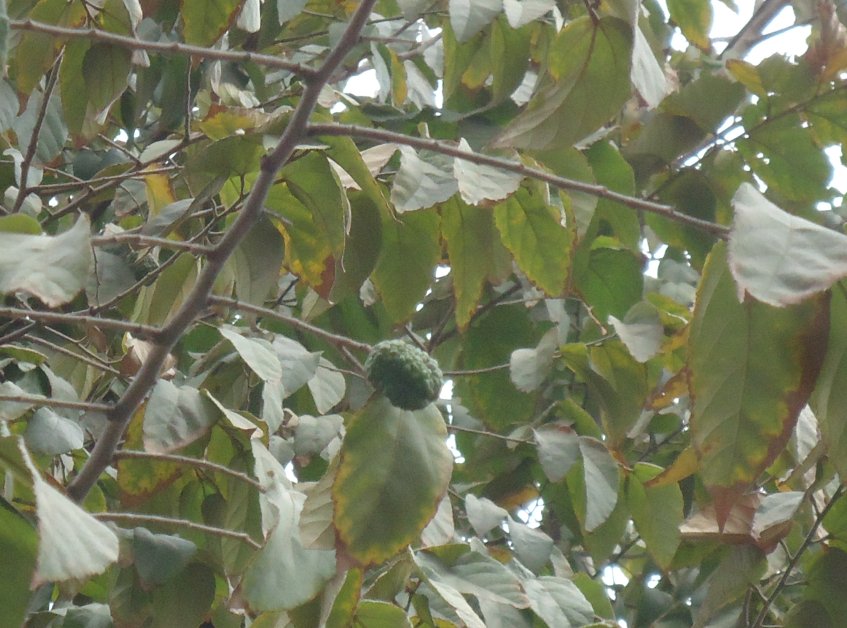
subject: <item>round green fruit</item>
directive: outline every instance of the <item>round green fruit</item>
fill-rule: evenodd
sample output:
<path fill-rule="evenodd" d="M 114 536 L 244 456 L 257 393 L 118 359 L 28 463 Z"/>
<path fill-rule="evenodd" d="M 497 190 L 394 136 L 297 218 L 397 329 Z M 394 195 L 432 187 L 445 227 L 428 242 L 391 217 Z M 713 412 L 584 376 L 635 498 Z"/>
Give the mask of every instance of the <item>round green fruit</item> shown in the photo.
<path fill-rule="evenodd" d="M 388 340 L 376 344 L 365 362 L 365 368 L 369 380 L 376 389 L 384 394 L 393 405 L 408 410 L 421 409 L 437 399 L 443 383 L 443 376 L 437 362 L 425 352 L 401 340 Z"/>

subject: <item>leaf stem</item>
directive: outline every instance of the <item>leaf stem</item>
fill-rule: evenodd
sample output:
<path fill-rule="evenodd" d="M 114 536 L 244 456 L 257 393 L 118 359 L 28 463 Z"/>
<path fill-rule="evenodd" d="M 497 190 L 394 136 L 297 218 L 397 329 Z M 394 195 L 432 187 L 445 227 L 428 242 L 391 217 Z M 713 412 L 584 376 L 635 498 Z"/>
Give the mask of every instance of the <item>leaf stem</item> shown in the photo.
<path fill-rule="evenodd" d="M 168 527 L 184 528 L 215 536 L 236 539 L 259 551 L 263 546 L 255 541 L 246 533 L 200 524 L 189 520 L 134 513 L 124 513 L 102 512 L 92 514 L 97 520 L 119 523 L 140 524 L 138 525 L 150 524 Z"/>
<path fill-rule="evenodd" d="M 125 449 L 115 452 L 114 459 L 144 459 L 190 466 L 199 468 L 218 473 L 227 475 L 252 486 L 262 493 L 264 489 L 258 481 L 246 474 L 229 468 L 227 466 L 200 459 L 174 454 L 156 453 L 134 450 L 128 450 Z"/>

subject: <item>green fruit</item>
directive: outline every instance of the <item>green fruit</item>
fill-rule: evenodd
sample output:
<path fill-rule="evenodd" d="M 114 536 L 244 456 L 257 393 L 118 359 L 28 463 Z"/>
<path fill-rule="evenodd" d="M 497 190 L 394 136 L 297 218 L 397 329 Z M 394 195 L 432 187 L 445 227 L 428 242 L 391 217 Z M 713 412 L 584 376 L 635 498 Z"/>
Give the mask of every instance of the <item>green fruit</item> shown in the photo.
<path fill-rule="evenodd" d="M 369 381 L 376 389 L 384 394 L 393 405 L 408 410 L 420 409 L 437 399 L 443 383 L 442 373 L 436 361 L 425 352 L 401 340 L 388 340 L 376 344 L 364 364 Z"/>

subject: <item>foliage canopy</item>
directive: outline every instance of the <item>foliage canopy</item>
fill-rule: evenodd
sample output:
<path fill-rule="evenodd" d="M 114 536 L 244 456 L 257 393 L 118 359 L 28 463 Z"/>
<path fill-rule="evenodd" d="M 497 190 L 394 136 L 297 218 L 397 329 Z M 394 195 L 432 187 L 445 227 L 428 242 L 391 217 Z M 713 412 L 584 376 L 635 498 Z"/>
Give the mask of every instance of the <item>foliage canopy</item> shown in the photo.
<path fill-rule="evenodd" d="M 836 626 L 846 615 L 847 499 L 847 246 L 842 195 L 832 183 L 834 157 L 847 141 L 847 13 L 832 2 L 769 0 L 729 42 L 711 39 L 712 0 L 321 0 L 4 0 L 0 2 L 0 137 L 4 158 L 0 163 L 0 369 L 0 625 L 391 627 L 604 626 Z M 391 403 L 367 381 L 364 365 L 374 344 L 401 338 L 436 358 L 449 383 L 437 402 Z M 754 63 L 748 55 L 779 10 L 809 28 L 807 53 L 797 58 L 776 54 Z M 365 74 L 374 92 L 357 96 L 356 79 Z"/>

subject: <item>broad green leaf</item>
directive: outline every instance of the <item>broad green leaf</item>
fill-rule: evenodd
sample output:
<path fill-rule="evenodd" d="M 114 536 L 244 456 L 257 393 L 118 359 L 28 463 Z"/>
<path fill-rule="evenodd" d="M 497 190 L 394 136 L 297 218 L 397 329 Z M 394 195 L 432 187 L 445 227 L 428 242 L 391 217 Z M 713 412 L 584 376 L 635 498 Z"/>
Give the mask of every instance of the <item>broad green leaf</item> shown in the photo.
<path fill-rule="evenodd" d="M 634 34 L 633 43 L 631 78 L 633 85 L 644 100 L 651 107 L 655 107 L 672 91 L 673 86 L 666 76 L 664 70 L 657 60 L 641 28 L 636 24 L 633 29 Z"/>
<path fill-rule="evenodd" d="M 538 449 L 538 459 L 547 478 L 552 482 L 558 482 L 563 479 L 571 468 L 580 458 L 579 437 L 570 427 L 562 424 L 548 424 L 532 430 Z"/>
<path fill-rule="evenodd" d="M 101 249 L 94 249 L 93 254 L 94 260 L 93 271 L 89 276 L 85 288 L 86 296 L 90 304 L 95 306 L 109 302 L 114 298 L 120 295 L 135 283 L 136 279 L 133 270 L 124 258 L 107 252 Z"/>
<path fill-rule="evenodd" d="M 617 463 L 611 455 L 604 444 L 592 438 L 583 436 L 579 438 L 579 448 L 582 458 L 582 468 L 586 499 L 584 519 L 584 527 L 587 532 L 591 532 L 607 520 L 614 509 L 618 499 L 619 472 Z"/>
<path fill-rule="evenodd" d="M 277 6 L 277 12 L 279 20 L 279 24 L 284 24 L 300 14 L 307 4 L 308 0 L 276 0 Z"/>
<path fill-rule="evenodd" d="M 492 558 L 476 551 L 465 551 L 463 547 L 459 556 L 451 556 L 437 548 L 415 553 L 415 561 L 425 575 L 430 584 L 443 583 L 461 594 L 470 595 L 519 608 L 525 608 L 530 604 L 521 586 L 521 582 L 514 573 Z"/>
<path fill-rule="evenodd" d="M 180 573 L 163 586 L 157 587 L 152 591 L 152 607 L 155 609 L 151 628 L 169 628 L 173 626 L 186 626 L 201 625 L 209 615 L 210 608 L 215 597 L 215 573 L 211 566 L 198 562 L 192 562 Z"/>
<path fill-rule="evenodd" d="M 549 561 L 554 545 L 553 539 L 539 529 L 534 529 L 511 518 L 508 523 L 509 527 L 509 535 L 514 546 L 516 555 L 522 564 L 534 572 L 539 572 Z"/>
<path fill-rule="evenodd" d="M 745 291 L 757 299 L 776 306 L 798 303 L 828 288 L 847 274 L 847 236 L 785 212 L 769 201 L 751 184 L 742 184 L 734 196 L 735 219 L 730 235 L 728 249 L 729 265 L 741 294 Z"/>
<path fill-rule="evenodd" d="M 810 394 L 824 357 L 829 323 L 829 295 L 821 295 L 794 306 L 778 308 L 746 298 L 741 304 L 726 261 L 726 247 L 721 243 L 715 247 L 706 266 L 698 293 L 689 342 L 690 389 L 693 405 L 690 423 L 693 443 L 700 457 L 702 479 L 715 497 L 719 521 L 724 520 L 735 500 L 747 490 L 784 447 L 794 427 L 798 415 Z"/>
<path fill-rule="evenodd" d="M 547 14 L 555 5 L 555 0 L 503 0 L 503 9 L 509 24 L 514 29 L 519 28 Z"/>
<path fill-rule="evenodd" d="M 333 519 L 334 505 L 332 499 L 332 486 L 335 480 L 337 468 L 337 457 L 332 460 L 329 468 L 322 478 L 307 490 L 306 499 L 302 508 L 299 520 L 300 536 L 302 545 L 308 549 L 335 549 L 335 533 L 333 525 Z"/>
<path fill-rule="evenodd" d="M 518 189 L 523 178 L 522 175 L 485 165 L 478 164 L 467 160 L 455 158 L 453 168 L 453 173 L 458 185 L 458 190 L 463 201 L 470 205 L 480 205 L 484 202 L 497 201 L 504 199 L 512 194 Z M 459 143 L 459 149 L 469 152 L 473 152 L 466 140 L 462 138 Z"/>
<path fill-rule="evenodd" d="M 35 569 L 38 546 L 38 540 L 34 526 L 28 521 L 4 499 L 0 499 L 0 552 L 3 556 L 0 566 L 0 579 L 4 583 L 0 590 L 0 624 L 11 626 L 23 625 L 30 596 L 30 582 Z"/>
<path fill-rule="evenodd" d="M 573 228 L 563 225 L 563 214 L 549 203 L 539 186 L 521 187 L 515 194 L 494 208 L 495 221 L 504 245 L 512 252 L 518 265 L 531 281 L 551 296 L 560 296 L 564 290 L 570 266 L 570 259 L 573 242 Z"/>
<path fill-rule="evenodd" d="M 186 42 L 203 46 L 215 43 L 234 21 L 240 9 L 243 0 L 209 0 L 205 2 L 197 2 L 193 0 L 180 0 L 181 9 L 183 33 Z"/>
<path fill-rule="evenodd" d="M 63 44 L 62 40 L 51 35 L 33 32 L 24 32 L 15 50 L 16 86 L 19 93 L 28 94 L 37 86 L 45 72 L 51 67 Z M 69 3 L 64 0 L 39 0 L 29 13 L 27 17 L 33 20 L 68 27 L 78 27 L 86 20 L 86 7 L 81 3 Z"/>
<path fill-rule="evenodd" d="M 658 353 L 664 340 L 664 331 L 658 312 L 655 307 L 647 302 L 639 302 L 629 310 L 622 321 L 613 316 L 609 315 L 609 323 L 614 327 L 615 331 L 635 359 L 643 364 Z"/>
<path fill-rule="evenodd" d="M 359 602 L 364 574 L 361 569 L 351 569 L 344 573 L 338 573 L 330 584 L 326 593 L 334 594 L 331 607 L 327 610 L 322 611 L 322 616 L 326 613 L 326 620 L 321 624 L 327 628 L 345 628 L 351 625 Z M 343 576 L 339 586 L 338 582 L 341 576 Z"/>
<path fill-rule="evenodd" d="M 668 0 L 667 5 L 672 19 L 679 27 L 687 39 L 696 46 L 704 50 L 710 49 L 709 31 L 711 27 L 713 18 L 712 7 L 710 0 Z"/>
<path fill-rule="evenodd" d="M 92 257 L 90 241 L 90 226 L 88 218 L 83 214 L 70 230 L 56 236 L 38 235 L 23 235 L 12 233 L 0 233 L 0 292 L 5 293 L 24 291 L 37 297 L 50 307 L 56 307 L 71 301 L 85 286 Z"/>
<path fill-rule="evenodd" d="M 352 625 L 364 628 L 411 628 L 412 624 L 403 609 L 392 603 L 374 600 L 362 600 L 357 607 L 354 619 Z"/>
<path fill-rule="evenodd" d="M 453 541 L 455 537 L 455 525 L 453 514 L 452 506 L 449 494 L 445 494 L 438 504 L 435 515 L 426 526 L 422 532 L 420 541 L 421 547 L 433 547 L 447 544 Z"/>
<path fill-rule="evenodd" d="M 334 283 L 328 300 L 335 302 L 339 301 L 349 294 L 358 294 L 363 284 L 372 273 L 378 261 L 382 246 L 382 219 L 391 215 L 388 205 L 384 199 L 378 204 L 369 196 L 364 193 L 352 191 L 348 193 L 350 203 L 351 223 L 342 258 L 336 265 Z"/>
<path fill-rule="evenodd" d="M 115 101 L 123 93 L 127 86 L 131 68 L 131 51 L 125 48 L 105 43 L 95 43 L 86 51 L 82 64 L 82 71 L 90 109 L 85 113 L 89 116 L 99 117 L 108 110 Z"/>
<path fill-rule="evenodd" d="M 602 424 L 612 447 L 619 447 L 639 418 L 649 391 L 646 366 L 635 361 L 621 341 L 611 340 L 601 344 L 589 347 L 578 344 L 564 345 L 561 350 L 565 363 L 587 384 L 592 397 L 599 406 Z"/>
<path fill-rule="evenodd" d="M 197 547 L 194 543 L 176 536 L 161 534 L 154 534 L 144 528 L 135 528 L 133 536 L 132 549 L 135 567 L 143 582 L 155 585 L 160 585 L 171 579 L 184 569 L 197 551 Z"/>
<path fill-rule="evenodd" d="M 799 119 L 782 118 L 776 122 L 759 126 L 751 131 L 748 137 L 737 142 L 738 150 L 752 168 L 753 173 L 760 177 L 772 192 L 787 200 L 804 204 L 827 199 L 830 194 L 827 187 L 832 176 L 832 167 L 826 154 L 822 152 L 813 133 L 802 125 Z"/>
<path fill-rule="evenodd" d="M 266 219 L 262 219 L 253 228 L 235 250 L 231 259 L 235 275 L 235 294 L 238 300 L 262 306 L 271 289 L 276 287 L 282 265 L 284 252 L 283 240 L 278 230 Z"/>
<path fill-rule="evenodd" d="M 415 411 L 405 411 L 394 406 L 382 396 L 376 396 L 354 416 L 347 428 L 341 451 L 337 477 L 333 486 L 333 500 L 335 504 L 335 525 L 339 539 L 349 555 L 363 565 L 380 562 L 399 552 L 403 547 L 414 541 L 434 514 L 438 502 L 446 489 L 452 467 L 452 455 L 445 445 L 446 431 L 442 417 L 434 405 Z"/>
<path fill-rule="evenodd" d="M 327 415 L 318 417 L 302 414 L 297 417 L 294 438 L 294 450 L 296 455 L 319 455 L 331 441 L 343 434 L 343 418 L 339 415 Z"/>
<path fill-rule="evenodd" d="M 310 352 L 301 344 L 295 340 L 281 335 L 277 335 L 271 344 L 281 366 L 283 391 L 286 397 L 296 392 L 316 375 L 321 357 L 319 352 Z"/>
<path fill-rule="evenodd" d="M 161 273 L 153 285 L 143 287 L 135 303 L 132 319 L 149 324 L 160 324 L 166 321 L 182 304 L 193 286 L 197 271 L 197 264 L 192 255 L 182 254 Z"/>
<path fill-rule="evenodd" d="M 450 21 L 458 41 L 463 42 L 468 40 L 484 28 L 503 10 L 503 0 L 450 0 L 449 5 Z"/>
<path fill-rule="evenodd" d="M 632 251 L 620 248 L 605 238 L 599 238 L 592 246 L 579 248 L 574 256 L 573 271 L 573 280 L 578 290 L 599 320 L 604 321 L 611 315 L 622 318 L 634 304 L 641 300 L 644 280 L 641 270 L 641 260 Z"/>
<path fill-rule="evenodd" d="M 826 354 L 813 392 L 809 402 L 819 423 L 821 440 L 825 445 L 829 459 L 838 471 L 841 477 L 847 477 L 847 296 L 843 286 L 840 282 L 832 292 L 829 332 Z"/>
<path fill-rule="evenodd" d="M 322 414 L 326 414 L 336 406 L 344 397 L 346 386 L 345 377 L 329 361 L 321 356 L 315 376 L 308 381 L 307 385 L 314 401 L 316 409 Z"/>
<path fill-rule="evenodd" d="M 802 491 L 789 491 L 766 495 L 762 500 L 753 518 L 751 533 L 761 547 L 771 546 L 787 535 L 804 501 L 805 495 Z"/>
<path fill-rule="evenodd" d="M 430 284 L 433 270 L 440 258 L 441 250 L 439 239 L 439 215 L 431 209 L 406 214 L 398 218 L 384 217 L 382 228 L 383 249 L 372 278 L 381 296 L 381 300 L 392 320 L 399 322 L 406 320 L 414 313 L 415 307 L 423 298 Z"/>
<path fill-rule="evenodd" d="M 0 420 L 7 421 L 12 421 L 18 418 L 27 412 L 34 405 L 31 403 L 23 403 L 7 401 L 0 401 Z M 0 383 L 0 394 L 4 395 L 15 396 L 27 393 L 16 384 L 8 381 Z"/>
<path fill-rule="evenodd" d="M 510 377 L 516 388 L 524 392 L 532 392 L 540 387 L 552 370 L 554 354 L 558 348 L 558 333 L 557 329 L 550 329 L 542 338 L 536 347 L 531 349 L 525 348 L 515 350 L 510 357 Z"/>
<path fill-rule="evenodd" d="M 184 472 L 184 467 L 168 462 L 162 462 L 145 459 L 121 459 L 116 462 L 117 472 L 117 483 L 120 490 L 122 504 L 130 507 L 143 502 L 176 480 Z M 135 414 L 129 424 L 125 437 L 124 448 L 143 450 L 143 426 L 145 419 L 145 404 Z"/>
<path fill-rule="evenodd" d="M 732 115 L 745 96 L 745 92 L 741 84 L 724 76 L 704 73 L 700 76 L 666 99 L 661 106 L 662 111 L 690 118 L 706 133 L 715 133 L 728 116 Z"/>
<path fill-rule="evenodd" d="M 473 370 L 508 363 L 514 346 L 534 346 L 539 339 L 530 322 L 525 307 L 520 306 L 499 306 L 485 316 L 477 319 L 470 325 L 465 335 L 461 364 L 461 368 Z M 460 378 L 455 384 L 457 394 L 478 418 L 494 429 L 500 429 L 527 421 L 535 408 L 535 397 L 517 390 L 512 384 L 508 372 L 504 370 Z"/>
<path fill-rule="evenodd" d="M 460 189 L 454 174 L 454 158 L 437 153 L 426 151 L 417 152 L 409 147 L 403 146 L 399 148 L 401 155 L 400 168 L 394 179 L 391 194 L 391 201 L 398 214 L 431 207 L 447 200 Z"/>
<path fill-rule="evenodd" d="M 469 522 L 477 534 L 481 537 L 493 529 L 499 526 L 508 515 L 508 511 L 494 503 L 489 499 L 484 497 L 479 498 L 470 493 L 465 496 L 465 511 Z"/>
<path fill-rule="evenodd" d="M 574 583 L 567 579 L 548 576 L 543 576 L 538 578 L 524 581 L 523 585 L 530 602 L 531 609 L 549 626 L 554 626 L 564 628 L 577 628 L 591 623 L 594 617 L 594 612 L 591 605 Z"/>
<path fill-rule="evenodd" d="M 518 115 L 497 140 L 496 145 L 533 149 L 572 145 L 597 130 L 615 115 L 631 94 L 630 79 L 632 39 L 631 29 L 626 22 L 613 18 L 605 18 L 595 21 L 586 16 L 572 20 L 565 25 L 550 48 L 548 74 L 524 111 Z"/>
<path fill-rule="evenodd" d="M 258 171 L 261 158 L 265 151 L 260 139 L 254 135 L 243 135 L 237 134 L 220 140 L 199 145 L 190 155 L 186 168 L 187 173 L 204 173 L 208 175 L 223 177 L 242 177 Z"/>
<path fill-rule="evenodd" d="M 144 450 L 160 454 L 170 452 L 190 444 L 206 433 L 218 419 L 219 413 L 212 401 L 195 388 L 188 386 L 177 387 L 169 381 L 162 379 L 157 382 L 146 405 L 143 426 L 143 434 Z"/>
<path fill-rule="evenodd" d="M 84 443 L 84 432 L 79 423 L 59 415 L 49 408 L 39 408 L 27 422 L 27 426 L 24 436 L 28 449 L 33 452 L 54 455 L 68 453 L 75 449 L 81 449 Z"/>
<path fill-rule="evenodd" d="M 492 211 L 488 208 L 471 206 L 454 197 L 441 206 L 442 234 L 446 241 L 451 267 L 452 284 L 456 300 L 456 320 L 461 329 L 466 329 L 477 307 L 487 278 L 491 277 L 492 273 L 502 276 L 511 272 L 511 262 L 509 254 L 502 246 L 499 234 L 496 230 Z"/>
<path fill-rule="evenodd" d="M 259 497 L 262 510 L 263 528 L 267 535 L 265 546 L 256 556 L 244 575 L 240 591 L 253 610 L 280 610 L 291 609 L 312 599 L 335 572 L 335 551 L 311 550 L 303 547 L 299 531 L 299 520 L 305 498 L 304 494 L 294 489 L 285 476 L 285 470 L 258 441 L 252 440 L 253 452 L 256 464 L 255 474 L 265 490 Z"/>
<path fill-rule="evenodd" d="M 627 494 L 628 504 L 637 530 L 645 544 L 648 552 L 662 569 L 668 569 L 680 542 L 679 526 L 683 523 L 683 497 L 678 484 L 662 486 L 650 486 L 645 484 L 661 473 L 661 468 L 645 463 L 638 463 L 627 478 Z"/>
<path fill-rule="evenodd" d="M 847 553 L 841 549 L 833 548 L 828 548 L 816 556 L 807 570 L 808 586 L 804 592 L 805 601 L 815 603 L 824 609 L 832 626 L 837 626 L 847 611 L 847 600 L 843 594 L 841 586 L 843 584 L 845 569 L 847 569 Z M 805 621 L 792 624 L 794 626 L 811 626 L 808 616 Z"/>
<path fill-rule="evenodd" d="M 251 338 L 243 336 L 236 327 L 224 326 L 219 329 L 222 336 L 231 343 L 247 366 L 265 382 L 279 382 L 282 378 L 282 366 L 271 343 L 261 338 Z"/>
<path fill-rule="evenodd" d="M 695 617 L 695 625 L 708 625 L 708 620 L 717 615 L 720 610 L 741 599 L 747 592 L 750 586 L 759 581 L 767 569 L 767 562 L 763 553 L 757 547 L 746 545 L 730 548 L 708 580 L 708 589 Z"/>
<path fill-rule="evenodd" d="M 118 559 L 118 539 L 111 528 L 97 520 L 41 478 L 40 472 L 35 468 L 21 442 L 21 451 L 32 474 L 35 495 L 39 537 L 37 567 L 32 579 L 33 588 L 50 581 L 80 580 L 101 572 Z"/>

